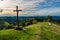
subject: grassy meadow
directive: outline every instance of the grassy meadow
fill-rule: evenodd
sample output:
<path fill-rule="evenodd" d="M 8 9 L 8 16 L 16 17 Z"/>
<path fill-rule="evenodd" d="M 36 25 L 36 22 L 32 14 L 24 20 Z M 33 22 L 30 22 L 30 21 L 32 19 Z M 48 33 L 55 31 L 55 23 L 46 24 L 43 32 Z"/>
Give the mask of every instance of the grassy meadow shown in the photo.
<path fill-rule="evenodd" d="M 60 40 L 60 26 L 53 23 L 51 24 L 53 25 L 48 25 L 49 22 L 38 22 L 40 23 L 33 24 L 25 27 L 25 30 L 16 30 L 12 29 L 0 30 L 0 40 Z"/>

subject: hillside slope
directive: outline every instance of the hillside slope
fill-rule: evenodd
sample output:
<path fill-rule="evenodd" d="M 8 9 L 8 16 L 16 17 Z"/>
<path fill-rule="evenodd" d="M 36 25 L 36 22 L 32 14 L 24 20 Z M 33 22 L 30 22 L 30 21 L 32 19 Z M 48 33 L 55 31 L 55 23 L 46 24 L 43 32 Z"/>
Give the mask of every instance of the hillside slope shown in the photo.
<path fill-rule="evenodd" d="M 0 30 L 0 40 L 60 40 L 60 26 L 57 25 L 52 23 L 52 25 L 48 25 L 48 22 L 41 22 L 36 24 L 34 24 L 26 27 L 25 26 L 26 30 L 22 31 L 10 29 L 8 30 Z"/>

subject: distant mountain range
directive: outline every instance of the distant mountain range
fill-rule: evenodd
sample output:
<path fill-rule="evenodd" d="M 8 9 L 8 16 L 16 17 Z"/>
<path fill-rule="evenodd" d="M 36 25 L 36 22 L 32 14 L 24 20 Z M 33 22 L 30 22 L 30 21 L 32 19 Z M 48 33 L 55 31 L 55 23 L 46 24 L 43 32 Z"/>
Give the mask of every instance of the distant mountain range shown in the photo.
<path fill-rule="evenodd" d="M 16 22 L 17 17 L 15 16 L 0 16 L 0 21 L 2 19 L 3 20 L 11 23 L 12 21 L 12 23 L 15 22 Z M 23 21 L 31 18 L 38 18 L 38 19 L 42 18 L 46 18 L 48 16 L 19 16 L 19 21 Z M 53 20 L 55 20 L 60 21 L 60 16 L 52 16 Z"/>

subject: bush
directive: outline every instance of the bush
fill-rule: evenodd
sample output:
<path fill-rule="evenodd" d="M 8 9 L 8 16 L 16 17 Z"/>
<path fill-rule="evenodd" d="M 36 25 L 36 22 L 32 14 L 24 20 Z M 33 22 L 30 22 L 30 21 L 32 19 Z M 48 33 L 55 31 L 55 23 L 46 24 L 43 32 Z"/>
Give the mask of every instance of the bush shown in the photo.
<path fill-rule="evenodd" d="M 52 16 L 48 15 L 46 19 L 45 20 L 45 21 L 50 22 L 52 21 Z"/>
<path fill-rule="evenodd" d="M 4 29 L 12 29 L 14 27 L 8 23 L 9 22 L 4 22 Z"/>

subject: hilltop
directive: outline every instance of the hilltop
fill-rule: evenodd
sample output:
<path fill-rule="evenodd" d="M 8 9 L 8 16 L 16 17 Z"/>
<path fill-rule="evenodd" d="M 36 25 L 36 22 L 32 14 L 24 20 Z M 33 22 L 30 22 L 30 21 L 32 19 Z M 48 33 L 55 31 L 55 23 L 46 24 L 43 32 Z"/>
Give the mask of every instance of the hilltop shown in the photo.
<path fill-rule="evenodd" d="M 29 26 L 26 26 L 25 29 L 27 30 L 21 30 L 23 31 L 11 29 L 4 30 L 0 30 L 0 40 L 60 40 L 60 26 L 56 24 L 52 23 L 52 25 L 48 25 L 48 22 L 38 22 L 40 23 L 33 24 Z"/>

